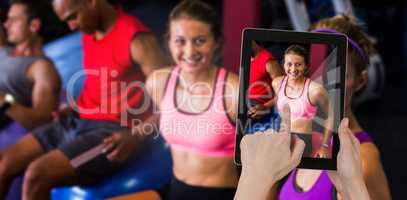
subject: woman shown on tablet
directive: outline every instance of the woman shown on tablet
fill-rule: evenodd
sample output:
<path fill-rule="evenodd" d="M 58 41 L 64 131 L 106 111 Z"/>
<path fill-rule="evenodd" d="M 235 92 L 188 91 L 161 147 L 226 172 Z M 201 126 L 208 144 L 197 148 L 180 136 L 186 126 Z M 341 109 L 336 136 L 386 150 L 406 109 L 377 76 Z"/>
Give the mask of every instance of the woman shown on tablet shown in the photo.
<path fill-rule="evenodd" d="M 355 19 L 348 16 L 340 15 L 335 17 L 322 20 L 311 27 L 312 32 L 319 32 L 337 34 L 341 33 L 348 35 L 348 73 L 346 79 L 346 89 L 348 94 L 345 100 L 346 105 L 345 109 L 349 119 L 349 127 L 360 143 L 360 156 L 362 163 L 362 167 L 363 177 L 365 182 L 371 199 L 376 200 L 387 200 L 391 198 L 386 177 L 381 164 L 379 151 L 369 134 L 363 130 L 356 118 L 352 109 L 352 96 L 354 96 L 363 89 L 368 79 L 367 67 L 369 63 L 368 56 L 373 51 L 373 47 L 367 36 L 357 24 Z M 327 171 L 299 169 L 291 173 L 279 192 L 279 199 L 284 200 L 327 199 L 325 200 L 335 199 L 341 196 L 340 188 L 336 188 L 338 196 L 334 190 L 334 186 L 328 176 Z"/>
<path fill-rule="evenodd" d="M 315 82 L 308 78 L 308 62 L 309 54 L 307 49 L 299 45 L 291 45 L 285 50 L 283 64 L 285 72 L 285 76 L 277 77 L 272 83 L 274 89 L 277 95 L 277 106 L 280 111 L 285 104 L 290 105 L 291 113 L 291 131 L 300 137 L 304 141 L 306 145 L 303 156 L 306 157 L 312 157 L 313 146 L 312 143 L 312 124 L 319 108 L 321 107 L 326 116 L 329 116 L 329 102 L 327 90 L 322 85 Z M 322 148 L 318 156 L 325 157 L 328 155 L 327 146 L 330 136 L 329 131 L 325 131 Z"/>

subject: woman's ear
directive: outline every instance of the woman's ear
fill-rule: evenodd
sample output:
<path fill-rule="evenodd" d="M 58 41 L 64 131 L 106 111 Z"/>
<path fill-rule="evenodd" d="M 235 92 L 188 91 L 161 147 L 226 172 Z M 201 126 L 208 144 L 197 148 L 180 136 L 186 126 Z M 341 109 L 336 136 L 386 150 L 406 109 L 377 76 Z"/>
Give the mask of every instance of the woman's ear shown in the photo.
<path fill-rule="evenodd" d="M 364 88 L 368 82 L 368 72 L 366 68 L 365 70 L 363 70 L 357 78 L 355 84 L 356 82 L 355 92 L 358 92 Z"/>
<path fill-rule="evenodd" d="M 309 67 L 307 65 L 303 66 L 305 67 L 304 72 L 305 75 L 308 76 L 310 71 Z"/>
<path fill-rule="evenodd" d="M 33 19 L 32 19 L 30 23 L 29 28 L 31 32 L 39 34 L 39 30 L 40 30 L 42 23 L 41 25 L 41 20 L 37 18 Z"/>

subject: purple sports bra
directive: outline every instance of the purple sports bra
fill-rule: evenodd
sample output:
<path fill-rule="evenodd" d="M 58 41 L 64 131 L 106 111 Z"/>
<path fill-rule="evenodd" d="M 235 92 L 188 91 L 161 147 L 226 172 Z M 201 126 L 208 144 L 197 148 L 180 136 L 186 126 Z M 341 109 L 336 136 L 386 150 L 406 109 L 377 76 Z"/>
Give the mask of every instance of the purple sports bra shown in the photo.
<path fill-rule="evenodd" d="M 298 170 L 293 170 L 284 184 L 279 194 L 279 199 L 282 200 L 331 200 L 333 196 L 333 191 L 334 187 L 330 180 L 326 171 L 324 169 L 318 179 L 309 191 L 303 192 L 297 191 L 295 184 L 295 178 Z M 355 134 L 356 137 L 361 144 L 370 142 L 370 144 L 374 142 L 367 132 L 360 132 Z"/>

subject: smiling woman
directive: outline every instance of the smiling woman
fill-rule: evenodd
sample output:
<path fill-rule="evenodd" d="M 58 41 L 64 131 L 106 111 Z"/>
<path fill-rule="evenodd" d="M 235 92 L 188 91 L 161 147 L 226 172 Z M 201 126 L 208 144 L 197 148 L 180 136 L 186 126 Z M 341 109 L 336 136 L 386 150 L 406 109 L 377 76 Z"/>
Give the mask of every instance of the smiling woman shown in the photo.
<path fill-rule="evenodd" d="M 212 61 L 221 41 L 221 34 L 216 13 L 211 7 L 202 1 L 192 0 L 185 0 L 176 6 L 170 14 L 167 37 L 170 51 L 176 66 L 156 71 L 148 78 L 146 85 L 147 90 L 160 111 L 160 132 L 171 147 L 174 177 L 169 186 L 156 191 L 149 192 L 150 196 L 146 198 L 146 193 L 127 196 L 118 199 L 175 199 L 179 200 L 188 199 L 233 199 L 238 181 L 237 174 L 233 160 L 235 137 L 235 130 L 234 123 L 236 115 L 238 92 L 238 80 L 237 75 L 227 72 L 224 68 L 215 66 Z"/>
<path fill-rule="evenodd" d="M 277 94 L 277 107 L 281 111 L 285 104 L 289 104 L 292 111 L 291 116 L 292 122 L 291 127 L 291 131 L 303 139 L 306 144 L 304 152 L 304 157 L 310 157 L 316 155 L 311 155 L 312 151 L 312 122 L 317 113 L 318 107 L 322 108 L 323 112 L 329 117 L 329 103 L 328 94 L 323 86 L 307 77 L 308 71 L 308 64 L 309 54 L 307 49 L 299 45 L 291 45 L 285 50 L 283 62 L 285 75 L 274 79 L 272 85 Z M 326 146 L 324 144 L 318 152 L 318 156 L 323 157 L 328 156 Z M 323 143 L 327 144 L 330 136 L 328 130 L 324 134 Z M 325 121 L 329 122 L 330 118 Z"/>

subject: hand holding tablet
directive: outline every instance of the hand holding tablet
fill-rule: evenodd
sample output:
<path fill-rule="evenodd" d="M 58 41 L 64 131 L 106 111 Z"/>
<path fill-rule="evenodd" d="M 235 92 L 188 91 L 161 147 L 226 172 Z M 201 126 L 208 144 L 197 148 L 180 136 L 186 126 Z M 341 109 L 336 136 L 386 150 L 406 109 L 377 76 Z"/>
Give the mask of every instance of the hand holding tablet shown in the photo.
<path fill-rule="evenodd" d="M 271 129 L 266 131 L 248 135 L 243 138 L 240 145 L 242 150 L 242 154 L 241 159 L 243 164 L 242 167 L 242 173 L 246 174 L 257 173 L 256 177 L 264 177 L 264 178 L 270 187 L 277 181 L 281 179 L 300 163 L 302 154 L 304 150 L 305 144 L 299 137 L 290 135 L 290 127 L 291 126 L 289 105 L 286 105 L 282 113 L 281 127 L 278 133 Z"/>
<path fill-rule="evenodd" d="M 244 136 L 241 143 L 242 155 L 242 174 L 240 178 L 237 191 L 235 196 L 235 200 L 242 199 L 267 199 L 271 188 L 283 177 L 296 167 L 300 161 L 305 144 L 297 136 L 291 137 L 289 129 L 282 129 L 277 133 L 272 130 Z M 338 157 L 338 171 L 328 171 L 329 177 L 334 184 L 337 190 L 342 194 L 345 199 L 360 199 L 366 200 L 370 199 L 363 177 L 360 154 L 360 144 L 349 128 L 349 119 L 343 119 L 339 128 L 339 136 L 341 143 L 340 151 Z M 282 114 L 282 126 L 290 127 L 290 120 L 287 116 L 289 109 L 285 108 Z"/>

